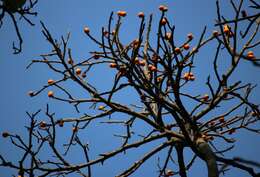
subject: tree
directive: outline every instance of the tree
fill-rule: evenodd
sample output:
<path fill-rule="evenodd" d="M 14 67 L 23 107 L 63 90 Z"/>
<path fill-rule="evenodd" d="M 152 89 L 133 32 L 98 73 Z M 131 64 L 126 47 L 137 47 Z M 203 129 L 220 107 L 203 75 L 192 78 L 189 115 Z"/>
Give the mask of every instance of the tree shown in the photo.
<path fill-rule="evenodd" d="M 51 52 L 41 55 L 41 59 L 34 60 L 29 64 L 28 68 L 37 63 L 46 65 L 49 69 L 58 75 L 60 79 L 49 79 L 41 89 L 28 92 L 29 96 L 34 97 L 48 90 L 47 94 L 49 98 L 71 104 L 79 113 L 84 111 L 84 115 L 74 118 L 67 118 L 57 119 L 47 103 L 45 114 L 49 121 L 45 121 L 40 114 L 40 110 L 32 114 L 27 113 L 30 123 L 27 129 L 29 134 L 27 143 L 21 136 L 6 131 L 1 134 L 5 138 L 9 138 L 13 145 L 25 153 L 17 163 L 9 161 L 1 154 L 1 166 L 12 168 L 17 170 L 20 176 L 45 176 L 52 175 L 57 176 L 68 175 L 72 173 L 83 176 L 92 176 L 92 167 L 100 163 L 102 164 L 111 158 L 116 157 L 121 153 L 127 153 L 131 149 L 141 148 L 152 143 L 153 147 L 125 170 L 118 172 L 118 176 L 129 176 L 137 171 L 148 159 L 152 158 L 162 151 L 167 150 L 166 158 L 158 160 L 158 176 L 171 176 L 178 175 L 182 177 L 187 176 L 187 172 L 196 163 L 195 159 L 200 159 L 206 164 L 209 177 L 218 177 L 231 167 L 246 171 L 250 175 L 254 177 L 260 176 L 253 167 L 260 167 L 259 163 L 238 157 L 232 158 L 226 157 L 225 153 L 233 150 L 235 141 L 232 137 L 237 131 L 246 130 L 258 134 L 260 112 L 257 104 L 249 100 L 256 85 L 239 80 L 234 80 L 232 76 L 243 62 L 248 62 L 258 66 L 260 62 L 255 53 L 260 43 L 257 39 L 259 24 L 259 13 L 247 15 L 246 11 L 242 9 L 243 0 L 236 4 L 230 0 L 234 13 L 234 19 L 228 20 L 221 14 L 219 1 L 216 1 L 217 13 L 216 25 L 219 29 L 207 35 L 205 26 L 197 41 L 191 32 L 181 44 L 177 45 L 175 34 L 175 26 L 171 24 L 171 20 L 166 16 L 168 9 L 164 4 L 159 7 L 161 17 L 157 24 L 157 32 L 153 33 L 152 27 L 153 15 L 146 16 L 141 11 L 138 15 L 140 22 L 137 38 L 126 44 L 119 38 L 124 19 L 128 13 L 124 11 L 119 11 L 110 15 L 107 27 L 102 29 L 101 40 L 91 35 L 91 28 L 85 27 L 84 32 L 100 49 L 92 52 L 90 57 L 79 60 L 74 57 L 68 45 L 70 34 L 61 37 L 60 41 L 55 39 L 44 23 L 41 22 L 44 36 L 51 47 Z M 115 135 L 123 140 L 120 145 L 111 151 L 102 153 L 96 158 L 92 159 L 89 150 L 89 146 L 84 139 L 84 131 L 88 130 L 89 126 L 99 120 L 108 126 L 113 125 L 120 127 L 120 134 Z M 206 93 L 197 94 L 195 90 L 187 90 L 198 78 L 195 72 L 197 56 L 203 48 L 211 44 L 215 45 L 214 57 L 211 61 L 213 72 L 209 73 L 205 84 L 198 85 L 205 88 Z M 106 90 L 97 88 L 90 80 L 91 72 L 98 70 L 98 67 L 109 68 L 107 72 L 114 72 L 113 83 L 109 86 L 105 86 Z M 65 146 L 65 154 L 60 144 L 59 133 L 60 128 L 68 124 L 72 125 L 70 140 Z M 66 156 L 75 147 L 80 147 L 86 162 L 75 163 L 67 160 Z M 131 91 L 134 102 L 119 102 L 117 98 Z M 83 91 L 80 98 L 70 88 L 73 83 Z M 50 157 L 46 159 L 40 155 L 46 147 L 54 158 Z M 260 5 L 256 1 L 250 0 L 251 8 L 259 9 Z M 134 125 L 141 122 L 147 131 L 137 130 Z M 174 162 L 175 157 L 179 170 L 174 170 L 168 167 Z M 185 152 L 186 148 L 192 151 L 193 157 L 188 159 Z M 221 57 L 224 52 L 228 62 L 222 62 Z M 191 43 L 195 39 L 197 44 L 191 48 Z M 87 105 L 92 112 L 85 111 Z M 142 135 L 136 137 L 140 131 Z M 223 64 L 227 67 L 220 68 Z M 114 24 L 113 18 L 117 18 Z M 151 38 L 155 33 L 155 39 Z M 226 148 L 222 149 L 225 143 Z"/>
<path fill-rule="evenodd" d="M 13 46 L 14 54 L 18 54 L 22 51 L 22 47 L 23 39 L 18 26 L 17 21 L 15 14 L 19 14 L 21 19 L 24 19 L 29 25 L 34 26 L 34 25 L 30 19 L 26 16 L 36 16 L 37 14 L 37 12 L 32 12 L 32 10 L 37 3 L 38 2 L 37 0 L 33 1 L 31 0 L 27 1 L 30 4 L 27 6 L 24 5 L 26 4 L 26 0 L 1 0 L 0 3 L 0 8 L 1 12 L 0 17 L 0 28 L 2 27 L 3 23 L 3 19 L 5 16 L 5 14 L 8 14 L 10 17 L 14 25 L 17 37 L 18 37 L 19 42 L 19 46 L 17 47 L 13 41 Z"/>

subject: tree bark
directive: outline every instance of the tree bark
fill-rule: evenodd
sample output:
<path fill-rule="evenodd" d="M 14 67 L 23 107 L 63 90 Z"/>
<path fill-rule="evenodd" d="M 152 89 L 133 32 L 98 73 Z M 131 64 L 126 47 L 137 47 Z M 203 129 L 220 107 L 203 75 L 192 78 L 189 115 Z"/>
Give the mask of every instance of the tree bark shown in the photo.
<path fill-rule="evenodd" d="M 214 153 L 208 144 L 204 139 L 200 138 L 198 138 L 197 142 L 196 142 L 198 150 L 201 154 L 203 156 L 203 160 L 204 160 L 207 166 L 208 172 L 208 177 L 219 177 L 219 174 L 217 164 L 216 158 Z"/>

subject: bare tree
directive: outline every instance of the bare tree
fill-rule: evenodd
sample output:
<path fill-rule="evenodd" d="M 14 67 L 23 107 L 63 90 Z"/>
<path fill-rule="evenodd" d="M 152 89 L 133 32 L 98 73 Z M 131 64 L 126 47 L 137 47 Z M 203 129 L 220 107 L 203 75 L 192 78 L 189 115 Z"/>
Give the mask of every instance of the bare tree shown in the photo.
<path fill-rule="evenodd" d="M 152 45 L 150 37 L 153 33 L 151 29 L 153 19 L 151 14 L 146 21 L 144 13 L 139 12 L 140 24 L 137 38 L 127 44 L 123 44 L 120 38 L 120 28 L 127 13 L 123 11 L 118 11 L 117 15 L 111 14 L 106 28 L 102 28 L 101 40 L 91 35 L 91 30 L 87 27 L 83 28 L 85 33 L 101 50 L 91 52 L 89 57 L 81 60 L 74 58 L 68 44 L 70 34 L 61 37 L 60 41 L 54 39 L 46 26 L 42 22 L 43 34 L 52 48 L 51 52 L 41 55 L 41 59 L 34 60 L 29 64 L 28 68 L 37 63 L 46 65 L 52 71 L 61 76 L 59 80 L 50 79 L 41 89 L 29 92 L 30 97 L 34 97 L 48 90 L 48 98 L 71 104 L 79 112 L 84 110 L 79 109 L 83 105 L 89 105 L 93 110 L 91 114 L 87 113 L 80 117 L 64 118 L 57 118 L 47 105 L 45 115 L 49 121 L 45 121 L 38 117 L 40 110 L 33 114 L 27 113 L 30 119 L 30 124 L 27 128 L 29 138 L 27 143 L 21 136 L 7 132 L 3 132 L 2 136 L 10 139 L 12 144 L 24 152 L 18 163 L 13 162 L 1 155 L 1 166 L 12 168 L 17 170 L 20 176 L 63 176 L 73 173 L 83 176 L 92 176 L 91 168 L 95 165 L 101 163 L 124 152 L 127 156 L 128 150 L 142 147 L 157 141 L 157 146 L 146 153 L 124 171 L 117 173 L 121 177 L 131 175 L 148 160 L 163 150 L 168 149 L 167 156 L 163 162 L 158 160 L 158 176 L 177 176 L 186 177 L 188 171 L 198 158 L 205 162 L 209 177 L 217 177 L 231 167 L 246 171 L 250 175 L 254 177 L 260 176 L 253 167 L 260 167 L 259 163 L 238 157 L 226 157 L 225 153 L 231 151 L 235 148 L 235 140 L 231 135 L 242 129 L 258 134 L 260 130 L 256 124 L 260 117 L 260 112 L 257 104 L 250 101 L 249 97 L 256 85 L 230 79 L 234 72 L 242 62 L 249 62 L 259 66 L 259 60 L 253 51 L 259 48 L 260 41 L 256 39 L 259 29 L 260 13 L 249 14 L 241 8 L 244 1 L 240 0 L 237 4 L 230 0 L 234 13 L 234 18 L 229 20 L 222 16 L 219 1 L 216 1 L 217 13 L 216 25 L 218 30 L 213 31 L 211 35 L 207 36 L 205 26 L 197 41 L 197 45 L 191 48 L 189 43 L 196 38 L 190 33 L 181 45 L 176 46 L 174 33 L 175 27 L 166 16 L 168 8 L 163 5 L 159 7 L 161 14 L 156 35 L 156 43 Z M 122 139 L 122 145 L 112 151 L 103 153 L 92 160 L 88 144 L 83 140 L 79 133 L 86 131 L 91 122 L 92 124 L 100 121 L 108 125 L 116 125 L 125 127 L 125 131 L 116 136 Z M 212 62 L 214 70 L 213 74 L 209 73 L 205 85 L 200 85 L 208 90 L 207 94 L 195 95 L 184 90 L 192 82 L 196 82 L 196 75 L 193 71 L 196 58 L 201 49 L 212 43 L 216 45 Z M 103 65 L 107 65 L 116 72 L 111 88 L 101 91 L 92 83 L 88 79 L 88 73 Z M 72 124 L 71 136 L 63 150 L 58 143 L 58 127 L 62 127 L 66 124 Z M 75 164 L 65 157 L 74 146 L 81 147 L 86 162 Z M 123 104 L 114 98 L 129 89 L 136 95 L 136 104 Z M 142 134 L 137 141 L 131 139 L 139 132 L 132 125 L 137 122 L 142 122 L 151 132 Z M 228 69 L 220 73 L 219 69 L 221 52 L 227 52 L 230 61 Z M 84 91 L 84 98 L 76 98 L 66 83 L 75 84 Z M 174 171 L 168 167 L 173 161 L 173 150 L 177 152 L 178 171 Z M 42 159 L 40 155 L 43 148 L 48 148 L 54 158 Z M 184 162 L 186 148 L 193 152 L 193 156 L 188 164 Z M 250 8 L 259 9 L 260 5 L 255 0 L 250 0 Z M 185 106 L 184 99 L 195 105 L 191 109 Z M 232 104 L 228 108 L 220 109 L 227 103 Z M 212 112 L 219 109 L 224 111 L 216 113 L 212 117 Z M 60 91 L 50 91 L 51 87 Z M 217 142 L 221 142 L 222 146 L 220 148 Z M 112 21 L 115 16 L 116 22 Z M 224 143 L 227 148 L 223 149 Z"/>
<path fill-rule="evenodd" d="M 37 12 L 33 12 L 32 10 L 36 4 L 37 4 L 38 0 L 1 0 L 0 3 L 0 8 L 1 12 L 0 17 L 0 28 L 1 28 L 3 24 L 3 20 L 6 14 L 8 14 L 10 17 L 14 25 L 17 37 L 18 37 L 19 43 L 18 47 L 16 46 L 14 42 L 13 41 L 13 46 L 14 54 L 18 54 L 22 51 L 22 47 L 23 39 L 18 26 L 17 17 L 15 16 L 19 15 L 21 17 L 18 19 L 22 19 L 26 21 L 29 25 L 34 26 L 34 23 L 27 17 L 30 16 L 36 16 L 37 14 Z M 27 4 L 25 3 L 28 2 Z"/>

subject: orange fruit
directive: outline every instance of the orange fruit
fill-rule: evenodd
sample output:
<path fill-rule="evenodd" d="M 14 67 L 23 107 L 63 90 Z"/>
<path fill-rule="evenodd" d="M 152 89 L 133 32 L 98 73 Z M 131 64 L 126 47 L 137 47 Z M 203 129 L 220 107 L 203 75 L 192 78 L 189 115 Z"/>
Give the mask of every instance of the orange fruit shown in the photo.
<path fill-rule="evenodd" d="M 230 29 L 228 28 L 231 28 L 227 25 L 224 25 L 223 29 L 224 33 L 229 34 L 230 33 Z"/>
<path fill-rule="evenodd" d="M 115 63 L 110 63 L 110 68 L 116 68 L 117 66 L 117 64 Z"/>
<path fill-rule="evenodd" d="M 102 105 L 98 107 L 98 110 L 104 110 L 105 106 Z"/>
<path fill-rule="evenodd" d="M 53 84 L 54 82 L 54 80 L 52 79 L 50 79 L 47 81 L 49 85 Z"/>
<path fill-rule="evenodd" d="M 40 128 L 46 128 L 47 125 L 45 121 L 41 121 L 39 125 Z"/>
<path fill-rule="evenodd" d="M 186 50 L 188 50 L 190 48 L 189 44 L 186 44 L 182 47 Z"/>
<path fill-rule="evenodd" d="M 34 96 L 34 92 L 33 91 L 29 91 L 28 94 L 30 97 Z"/>
<path fill-rule="evenodd" d="M 213 36 L 217 37 L 219 34 L 220 33 L 216 30 L 214 30 L 212 34 L 213 34 Z"/>
<path fill-rule="evenodd" d="M 89 34 L 90 30 L 88 27 L 84 27 L 84 33 Z"/>
<path fill-rule="evenodd" d="M 171 32 L 167 32 L 165 36 L 166 39 L 169 40 L 171 39 L 172 35 L 172 33 Z"/>
<path fill-rule="evenodd" d="M 126 11 L 119 11 L 117 12 L 118 16 L 123 17 L 125 17 L 127 15 Z"/>
<path fill-rule="evenodd" d="M 164 5 L 160 5 L 159 8 L 159 10 L 164 12 L 168 11 L 168 10 L 167 6 Z"/>
<path fill-rule="evenodd" d="M 74 133 L 78 131 L 78 128 L 77 127 L 73 127 L 72 130 Z"/>
<path fill-rule="evenodd" d="M 54 92 L 53 91 L 49 91 L 48 93 L 48 97 L 54 97 Z"/>
<path fill-rule="evenodd" d="M 165 25 L 167 23 L 167 19 L 164 17 L 163 17 L 160 23 L 162 24 L 160 25 Z"/>
<path fill-rule="evenodd" d="M 153 72 L 157 70 L 157 68 L 153 65 L 150 64 L 148 67 L 149 70 Z"/>
<path fill-rule="evenodd" d="M 190 32 L 187 36 L 189 40 L 192 40 L 193 38 L 193 34 L 191 33 Z"/>
<path fill-rule="evenodd" d="M 208 93 L 207 95 L 206 93 L 202 98 L 203 101 L 208 101 L 209 97 Z"/>
<path fill-rule="evenodd" d="M 145 60 L 139 60 L 139 63 L 137 63 L 141 66 L 145 66 L 145 62 L 146 64 Z"/>
<path fill-rule="evenodd" d="M 139 12 L 138 15 L 139 18 L 144 18 L 144 16 L 145 16 L 143 12 Z"/>
<path fill-rule="evenodd" d="M 175 175 L 174 174 L 174 172 L 172 170 L 168 169 L 167 171 L 166 169 L 165 176 L 167 177 Z"/>
<path fill-rule="evenodd" d="M 222 115 L 219 119 L 220 124 L 221 123 L 224 123 L 225 121 L 224 115 L 223 117 Z"/>
<path fill-rule="evenodd" d="M 73 61 L 70 57 L 68 60 L 68 63 L 72 65 L 73 63 Z"/>
<path fill-rule="evenodd" d="M 80 75 L 81 73 L 81 69 L 80 68 L 76 68 L 75 73 L 77 74 L 75 75 Z"/>
<path fill-rule="evenodd" d="M 181 52 L 180 48 L 177 47 L 174 49 L 175 53 L 179 54 Z"/>

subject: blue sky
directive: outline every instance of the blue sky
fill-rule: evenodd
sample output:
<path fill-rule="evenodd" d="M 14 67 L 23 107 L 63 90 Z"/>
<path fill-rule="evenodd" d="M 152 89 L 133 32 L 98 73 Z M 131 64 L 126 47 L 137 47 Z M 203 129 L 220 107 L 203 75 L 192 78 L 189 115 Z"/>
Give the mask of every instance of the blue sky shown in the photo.
<path fill-rule="evenodd" d="M 25 70 L 31 59 L 38 59 L 40 54 L 49 52 L 50 46 L 48 45 L 41 32 L 40 20 L 44 22 L 55 38 L 57 38 L 71 31 L 71 39 L 69 45 L 72 49 L 75 58 L 85 58 L 89 56 L 89 51 L 97 49 L 94 43 L 88 39 L 83 32 L 83 27 L 88 26 L 94 36 L 100 37 L 101 27 L 106 26 L 111 11 L 126 10 L 128 15 L 124 20 L 121 35 L 123 41 L 128 42 L 136 38 L 139 20 L 136 14 L 141 11 L 148 15 L 153 13 L 155 22 L 161 16 L 157 7 L 161 4 L 167 5 L 169 9 L 167 13 L 168 19 L 176 25 L 175 38 L 178 45 L 186 39 L 186 35 L 191 32 L 198 38 L 205 25 L 208 27 L 207 35 L 211 35 L 216 17 L 215 1 L 205 0 L 194 1 L 194 0 L 157 1 L 145 0 L 127 0 L 123 1 L 115 0 L 97 0 L 93 1 L 85 0 L 70 1 L 64 0 L 47 0 L 39 2 L 35 10 L 38 12 L 38 16 L 30 18 L 35 24 L 34 28 L 30 26 L 23 21 L 18 22 L 24 40 L 23 51 L 20 55 L 13 55 L 11 47 L 13 41 L 17 41 L 13 24 L 8 16 L 5 17 L 3 26 L 0 30 L 0 66 L 1 86 L 0 117 L 1 121 L 0 132 L 7 130 L 22 135 L 26 135 L 24 126 L 28 121 L 25 111 L 34 112 L 40 109 L 44 110 L 46 106 L 46 102 L 50 104 L 51 111 L 55 111 L 58 119 L 64 116 L 71 116 L 77 114 L 73 108 L 69 105 L 48 99 L 45 92 L 34 98 L 29 98 L 26 93 L 30 90 L 40 89 L 46 82 L 49 78 L 58 79 L 60 78 L 43 66 L 37 65 L 28 70 Z M 90 153 L 97 154 L 104 150 L 110 150 L 121 142 L 114 139 L 112 133 L 119 133 L 121 129 L 114 127 L 108 127 L 104 125 L 91 125 L 89 129 L 82 134 L 85 140 L 94 145 Z M 98 164 L 94 170 L 94 176 L 113 176 L 127 167 L 126 164 L 137 160 L 138 155 L 142 155 L 154 145 L 150 145 L 141 150 L 133 151 L 129 151 L 129 155 L 121 155 L 105 162 L 103 167 Z M 255 154 L 259 154 L 260 141 L 255 141 L 260 138 L 246 131 L 241 131 L 236 135 L 238 139 L 236 146 L 237 150 L 230 154 L 230 157 L 235 156 L 241 156 L 250 159 L 258 160 Z M 211 45 L 201 51 L 200 58 L 197 62 L 198 67 L 194 70 L 202 77 L 198 77 L 197 83 L 192 86 L 191 91 L 195 88 L 195 92 L 202 92 L 206 89 L 200 86 L 206 82 L 207 74 L 213 71 L 209 64 L 214 55 L 213 51 L 215 45 Z M 248 62 L 242 62 L 242 64 L 232 79 L 247 82 L 260 83 L 259 68 L 254 67 Z M 97 84 L 98 88 L 102 89 L 111 84 L 111 79 L 112 73 L 101 67 L 94 73 L 90 73 L 89 79 Z M 132 176 L 134 177 L 143 176 L 156 176 L 156 166 L 157 160 L 154 158 L 150 160 Z M 7 141 L 0 138 L 0 153 L 3 153 L 11 159 L 17 159 L 16 150 Z M 198 165 L 191 169 L 190 176 L 206 176 L 205 165 L 198 161 Z M 82 160 L 81 153 L 75 149 L 69 157 L 73 161 L 78 162 Z M 226 173 L 232 177 L 245 176 L 245 173 L 241 173 L 236 168 Z M 228 17 L 232 16 L 231 7 L 226 5 L 223 9 L 223 13 Z M 76 85 L 69 85 L 70 89 L 76 94 L 83 95 Z M 259 87 L 253 93 L 252 99 L 257 103 L 257 98 L 260 98 Z M 123 101 L 131 101 L 131 92 L 125 93 L 125 97 L 117 98 Z M 3 176 L 10 176 L 14 171 L 0 168 Z M 70 135 L 65 130 L 60 130 L 62 135 Z M 143 124 L 137 124 L 136 128 L 142 130 Z M 165 152 L 163 152 L 160 157 L 164 159 Z M 257 51 L 254 52 L 259 56 L 259 46 Z M 154 23 L 152 28 L 156 29 L 156 23 Z M 187 151 L 187 157 L 190 158 L 190 153 Z M 227 61 L 223 61 L 223 68 Z M 176 166 L 171 167 L 176 171 Z"/>

